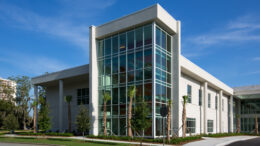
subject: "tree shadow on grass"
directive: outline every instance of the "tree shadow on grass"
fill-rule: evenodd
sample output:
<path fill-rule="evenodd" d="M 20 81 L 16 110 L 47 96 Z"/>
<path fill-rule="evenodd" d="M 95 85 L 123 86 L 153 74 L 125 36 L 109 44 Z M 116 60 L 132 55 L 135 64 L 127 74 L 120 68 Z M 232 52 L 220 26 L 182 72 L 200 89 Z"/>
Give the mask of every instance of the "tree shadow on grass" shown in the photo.
<path fill-rule="evenodd" d="M 101 144 L 108 145 L 120 145 L 122 144 L 108 142 L 94 141 L 85 141 L 87 144 L 88 142 L 91 143 Z M 83 140 L 82 142 L 84 142 Z"/>
<path fill-rule="evenodd" d="M 66 139 L 54 138 L 47 138 L 47 140 L 54 141 L 68 141 L 66 142 L 70 141 L 74 141 L 70 139 Z"/>

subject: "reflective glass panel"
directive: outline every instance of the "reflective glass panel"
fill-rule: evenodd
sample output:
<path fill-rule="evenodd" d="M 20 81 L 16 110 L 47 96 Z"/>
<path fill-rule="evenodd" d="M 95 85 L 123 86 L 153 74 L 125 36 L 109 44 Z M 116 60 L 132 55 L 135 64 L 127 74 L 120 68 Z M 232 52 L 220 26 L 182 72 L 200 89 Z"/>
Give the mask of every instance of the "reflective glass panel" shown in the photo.
<path fill-rule="evenodd" d="M 152 67 L 152 51 L 150 48 L 149 50 L 145 50 L 144 53 L 145 58 L 144 56 L 145 59 L 145 67 Z"/>
<path fill-rule="evenodd" d="M 152 27 L 150 24 L 149 26 L 145 26 L 144 29 L 144 39 L 145 45 L 152 44 Z"/>
<path fill-rule="evenodd" d="M 156 28 L 156 44 L 160 46 L 161 46 L 161 39 L 160 38 L 161 34 L 161 30 L 157 27 Z"/>
<path fill-rule="evenodd" d="M 163 49 L 166 49 L 166 33 L 162 31 L 162 45 L 161 45 Z"/>
<path fill-rule="evenodd" d="M 113 53 L 118 53 L 118 36 L 114 36 L 116 37 L 113 37 L 112 41 L 112 45 Z"/>
<path fill-rule="evenodd" d="M 120 35 L 120 52 L 127 50 L 126 49 L 126 37 L 125 33 L 121 34 Z"/>
<path fill-rule="evenodd" d="M 120 72 L 126 72 L 126 56 L 125 55 L 121 55 L 120 58 Z"/>
<path fill-rule="evenodd" d="M 143 28 L 141 28 L 143 27 L 139 28 L 135 30 L 136 44 L 136 48 L 143 46 Z"/>
<path fill-rule="evenodd" d="M 136 69 L 140 69 L 143 68 L 143 52 L 141 51 L 137 52 L 136 53 Z"/>
<path fill-rule="evenodd" d="M 118 73 L 118 57 L 113 57 L 112 62 L 113 73 Z"/>
<path fill-rule="evenodd" d="M 118 104 L 118 88 L 113 88 L 112 91 L 112 103 L 114 104 Z"/>
<path fill-rule="evenodd" d="M 127 58 L 128 64 L 128 71 L 134 70 L 134 53 L 130 53 L 132 54 L 128 54 L 128 60 Z"/>
<path fill-rule="evenodd" d="M 128 39 L 127 44 L 129 50 L 134 48 L 134 31 L 129 31 L 131 32 L 127 32 L 127 41 Z"/>
<path fill-rule="evenodd" d="M 105 41 L 105 55 L 111 55 L 111 38 L 107 39 Z"/>

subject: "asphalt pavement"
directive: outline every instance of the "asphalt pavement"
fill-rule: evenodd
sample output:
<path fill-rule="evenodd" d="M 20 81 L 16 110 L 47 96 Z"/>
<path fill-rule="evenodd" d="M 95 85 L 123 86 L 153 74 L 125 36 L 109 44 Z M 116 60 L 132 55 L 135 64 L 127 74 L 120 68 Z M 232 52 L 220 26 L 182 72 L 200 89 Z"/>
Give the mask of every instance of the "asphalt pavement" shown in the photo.
<path fill-rule="evenodd" d="M 227 145 L 228 146 L 260 146 L 260 138 L 253 138 L 255 139 L 251 139 L 242 141 L 238 141 Z"/>

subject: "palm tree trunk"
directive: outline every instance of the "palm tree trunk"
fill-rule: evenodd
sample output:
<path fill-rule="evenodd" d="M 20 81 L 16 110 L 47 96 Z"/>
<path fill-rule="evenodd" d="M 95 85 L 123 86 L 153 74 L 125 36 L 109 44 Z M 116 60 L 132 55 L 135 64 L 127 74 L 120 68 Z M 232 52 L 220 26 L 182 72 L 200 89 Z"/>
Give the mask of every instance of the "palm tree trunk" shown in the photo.
<path fill-rule="evenodd" d="M 106 102 L 104 102 L 104 112 L 103 116 L 104 126 L 104 135 L 106 136 L 107 135 L 106 122 Z"/>
<path fill-rule="evenodd" d="M 255 131 L 257 135 L 258 133 L 258 120 L 256 115 L 255 117 Z"/>
<path fill-rule="evenodd" d="M 128 136 L 132 137 L 132 132 L 131 125 L 132 111 L 132 104 L 133 100 L 130 96 L 130 101 L 128 109 Z"/>
<path fill-rule="evenodd" d="M 27 130 L 26 123 L 25 112 L 23 112 L 23 129 L 26 130 Z"/>
<path fill-rule="evenodd" d="M 170 104 L 168 108 L 167 122 L 167 139 L 169 143 L 170 141 L 170 133 L 171 119 L 171 111 Z"/>
<path fill-rule="evenodd" d="M 36 108 L 38 107 L 34 106 L 33 119 L 33 125 L 34 133 L 37 133 L 36 124 Z"/>
<path fill-rule="evenodd" d="M 240 117 L 237 117 L 237 133 L 240 133 Z"/>
<path fill-rule="evenodd" d="M 68 104 L 68 122 L 69 126 L 68 124 L 69 132 L 71 132 L 71 110 L 70 101 Z"/>
<path fill-rule="evenodd" d="M 184 102 L 183 108 L 182 121 L 182 131 L 183 137 L 186 137 L 186 105 Z"/>

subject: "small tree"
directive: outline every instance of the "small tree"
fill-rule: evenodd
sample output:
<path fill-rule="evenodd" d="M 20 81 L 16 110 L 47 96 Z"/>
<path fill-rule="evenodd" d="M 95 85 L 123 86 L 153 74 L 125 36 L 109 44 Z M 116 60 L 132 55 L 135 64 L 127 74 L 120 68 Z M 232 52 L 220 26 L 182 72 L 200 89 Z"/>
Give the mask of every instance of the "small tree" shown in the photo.
<path fill-rule="evenodd" d="M 71 106 L 72 96 L 68 95 L 70 96 L 65 96 L 65 101 L 68 105 L 68 127 L 70 133 L 71 131 Z"/>
<path fill-rule="evenodd" d="M 51 128 L 51 124 L 49 116 L 49 107 L 47 103 L 46 102 L 46 98 L 42 97 L 39 97 L 40 106 L 38 119 L 38 123 L 39 129 L 43 130 L 45 132 Z"/>
<path fill-rule="evenodd" d="M 133 98 L 136 92 L 136 87 L 135 86 L 131 86 L 128 92 L 128 96 L 130 100 L 128 110 L 128 118 L 127 116 L 128 120 L 128 136 L 132 137 L 132 131 L 131 124 L 132 114 L 132 110 Z"/>
<path fill-rule="evenodd" d="M 13 130 L 14 132 L 14 130 L 19 128 L 19 124 L 17 118 L 13 115 L 15 114 L 9 114 L 4 120 L 3 124 L 4 128 L 8 129 L 9 130 Z"/>
<path fill-rule="evenodd" d="M 142 136 L 142 138 L 143 140 L 144 132 L 145 130 L 151 126 L 151 121 L 148 116 L 150 113 L 149 109 L 146 102 L 144 102 L 142 98 L 138 97 L 136 105 L 134 112 L 133 117 L 131 121 L 133 123 L 131 123 L 134 130 Z M 142 139 L 140 145 L 141 144 L 142 146 L 142 141 Z"/>
<path fill-rule="evenodd" d="M 111 98 L 110 93 L 106 92 L 105 92 L 103 97 L 104 99 L 104 107 L 103 105 L 104 111 L 103 117 L 104 125 L 104 135 L 107 135 L 106 122 L 107 117 L 106 116 L 106 105 L 109 100 L 111 100 Z"/>
<path fill-rule="evenodd" d="M 168 100 L 168 107 L 167 120 L 167 139 L 169 143 L 170 141 L 170 135 L 171 121 L 171 109 L 172 101 L 170 100 Z"/>
<path fill-rule="evenodd" d="M 181 137 L 186 137 L 186 105 L 188 96 L 183 96 L 183 106 L 182 121 L 182 132 L 183 136 Z"/>
<path fill-rule="evenodd" d="M 82 133 L 83 137 L 84 136 L 84 132 L 88 130 L 89 130 L 90 126 L 90 122 L 89 115 L 87 108 L 83 105 L 80 105 L 79 113 L 78 114 L 76 118 L 76 120 L 77 130 Z"/>
<path fill-rule="evenodd" d="M 237 126 L 236 124 L 237 129 L 236 130 L 237 133 L 240 133 L 240 115 L 238 114 L 236 114 L 236 119 L 237 121 L 236 122 Z"/>

